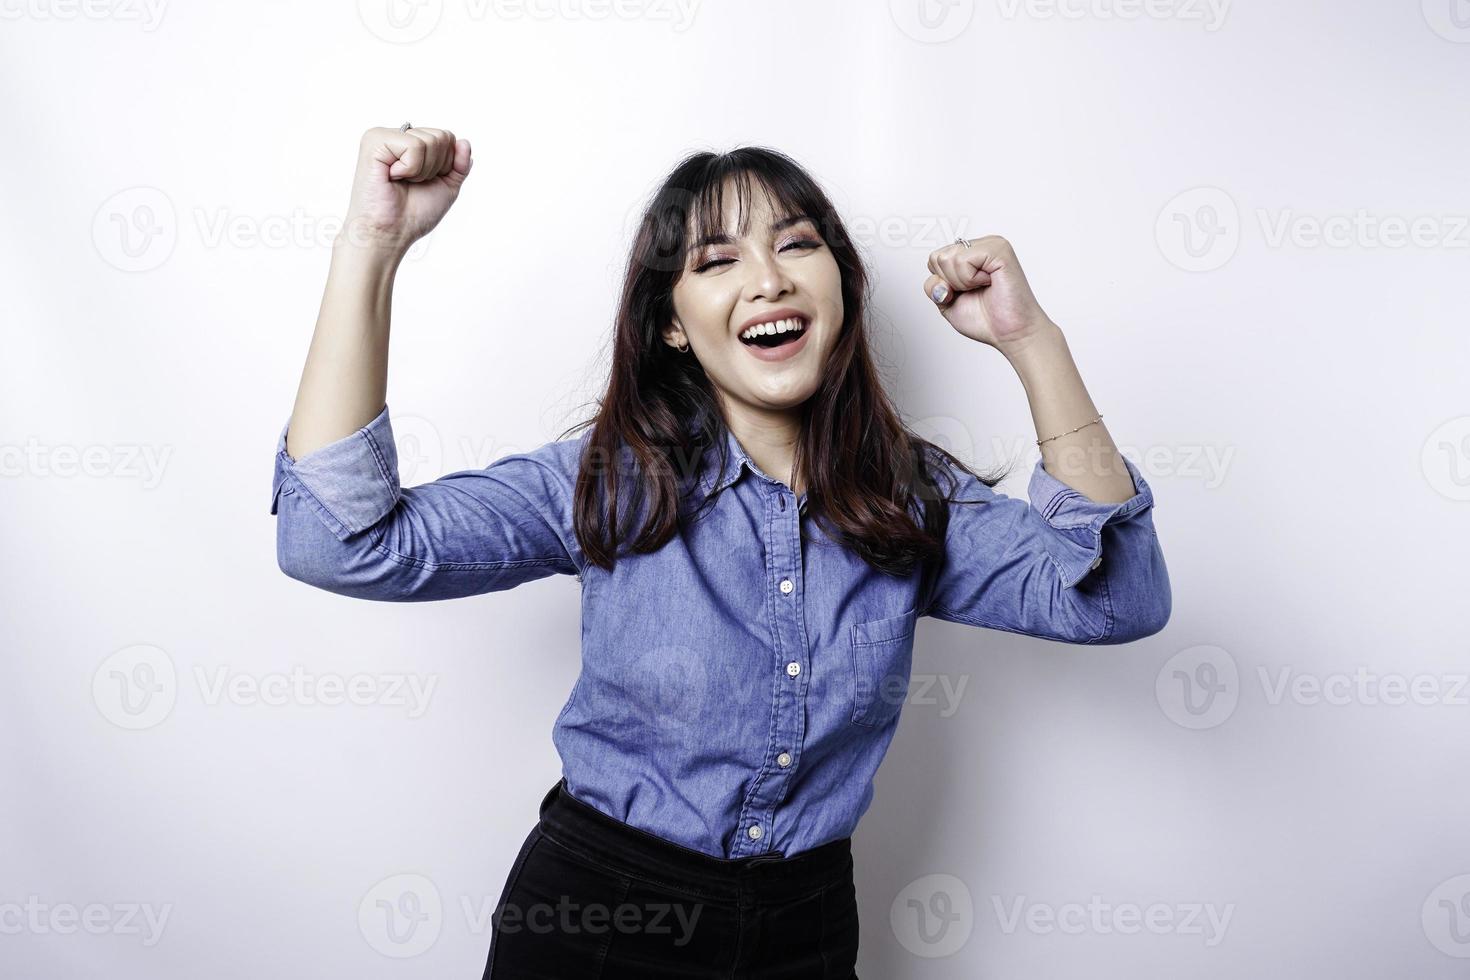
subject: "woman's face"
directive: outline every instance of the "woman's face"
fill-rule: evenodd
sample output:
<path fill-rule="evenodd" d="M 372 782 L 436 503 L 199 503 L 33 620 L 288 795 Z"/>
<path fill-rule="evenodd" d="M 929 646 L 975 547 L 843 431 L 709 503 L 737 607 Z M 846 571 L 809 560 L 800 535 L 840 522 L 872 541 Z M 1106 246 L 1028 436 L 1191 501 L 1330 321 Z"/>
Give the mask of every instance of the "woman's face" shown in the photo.
<path fill-rule="evenodd" d="M 724 226 L 730 241 L 696 244 L 687 257 L 682 275 L 673 289 L 674 322 L 663 334 L 670 345 L 689 344 L 690 350 L 679 356 L 696 356 L 729 412 L 731 401 L 757 411 L 780 411 L 798 407 L 815 392 L 842 325 L 844 312 L 839 266 L 811 218 L 773 212 L 774 201 L 753 181 L 747 237 L 736 238 L 738 202 L 732 182 L 726 185 Z M 750 322 L 778 319 L 800 318 L 803 328 L 780 346 L 766 346 L 741 340 Z M 767 336 L 766 344 L 782 335 Z"/>

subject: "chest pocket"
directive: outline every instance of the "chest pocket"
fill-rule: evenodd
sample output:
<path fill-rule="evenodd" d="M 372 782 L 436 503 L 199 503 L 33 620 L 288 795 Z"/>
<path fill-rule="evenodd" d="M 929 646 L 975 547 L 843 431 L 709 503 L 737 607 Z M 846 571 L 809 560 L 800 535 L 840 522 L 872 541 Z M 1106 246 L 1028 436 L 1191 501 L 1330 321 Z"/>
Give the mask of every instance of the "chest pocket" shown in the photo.
<path fill-rule="evenodd" d="M 853 692 L 852 723 L 867 727 L 881 726 L 898 714 L 906 697 L 910 677 L 917 607 L 896 616 L 854 624 L 850 628 L 850 643 Z"/>

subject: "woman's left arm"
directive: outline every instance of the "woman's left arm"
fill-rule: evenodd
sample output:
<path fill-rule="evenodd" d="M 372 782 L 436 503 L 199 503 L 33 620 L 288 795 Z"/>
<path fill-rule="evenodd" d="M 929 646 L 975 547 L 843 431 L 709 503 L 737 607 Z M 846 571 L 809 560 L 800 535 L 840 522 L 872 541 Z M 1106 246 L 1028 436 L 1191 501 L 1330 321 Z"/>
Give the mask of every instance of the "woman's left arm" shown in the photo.
<path fill-rule="evenodd" d="M 1086 389 L 1061 330 L 1040 307 L 1009 242 L 999 236 L 985 236 L 966 245 L 957 242 L 931 253 L 925 290 L 954 329 L 963 336 L 997 348 L 1015 368 L 1027 394 L 1045 468 L 1051 474 L 1096 503 L 1121 502 L 1135 495 L 1133 482 L 1114 443 Z"/>
<path fill-rule="evenodd" d="M 971 553 L 950 555 L 936 592 L 933 613 L 943 618 L 1079 642 L 1122 642 L 1158 631 L 1169 618 L 1172 595 L 1152 519 L 1153 494 L 1140 473 L 1119 452 L 1086 389 L 1063 334 L 1036 301 L 1010 243 L 998 236 L 945 246 L 931 254 L 925 292 L 959 334 L 999 349 L 1016 371 L 1027 394 L 1042 453 L 1028 488 L 1031 513 L 1011 521 L 1003 542 L 1007 560 L 992 567 L 977 550 L 1002 544 L 993 533 L 1004 522 L 962 518 L 951 534 L 951 544 Z M 1110 555 L 1102 587 L 1082 581 L 1101 565 L 1104 551 Z M 984 492 L 981 496 L 1002 498 L 1002 512 L 1022 503 Z M 1035 575 L 1036 567 L 1056 568 L 1055 576 Z M 1038 567 L 1027 559 L 1047 559 Z"/>

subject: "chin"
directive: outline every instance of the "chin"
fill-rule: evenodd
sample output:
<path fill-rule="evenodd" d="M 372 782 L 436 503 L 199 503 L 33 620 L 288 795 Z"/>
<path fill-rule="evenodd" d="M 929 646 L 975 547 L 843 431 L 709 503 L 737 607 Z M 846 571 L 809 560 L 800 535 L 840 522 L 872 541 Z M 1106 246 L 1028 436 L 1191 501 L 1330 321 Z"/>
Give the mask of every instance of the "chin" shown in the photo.
<path fill-rule="evenodd" d="M 752 401 L 765 408 L 775 410 L 786 410 L 798 408 L 810 399 L 817 389 L 816 379 L 810 379 L 810 383 L 804 382 L 794 386 L 783 385 L 778 388 L 759 389 L 752 391 Z"/>

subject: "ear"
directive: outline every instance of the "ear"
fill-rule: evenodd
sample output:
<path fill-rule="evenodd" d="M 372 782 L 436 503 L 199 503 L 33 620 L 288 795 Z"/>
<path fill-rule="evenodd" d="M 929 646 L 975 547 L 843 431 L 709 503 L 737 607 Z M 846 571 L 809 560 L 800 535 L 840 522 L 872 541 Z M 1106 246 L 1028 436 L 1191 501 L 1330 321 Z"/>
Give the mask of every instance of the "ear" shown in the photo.
<path fill-rule="evenodd" d="M 681 345 L 690 343 L 686 335 L 676 316 L 671 323 L 663 327 L 662 338 L 667 345 L 677 350 Z"/>

